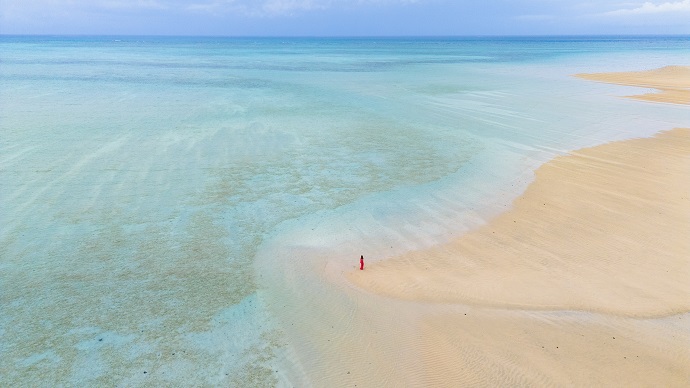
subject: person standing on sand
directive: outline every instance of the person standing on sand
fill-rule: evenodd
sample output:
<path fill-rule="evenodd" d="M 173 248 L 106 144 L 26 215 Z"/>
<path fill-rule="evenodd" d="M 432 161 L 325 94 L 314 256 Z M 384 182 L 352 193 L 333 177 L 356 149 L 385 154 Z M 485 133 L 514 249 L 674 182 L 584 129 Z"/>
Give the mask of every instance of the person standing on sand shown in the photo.
<path fill-rule="evenodd" d="M 363 270 L 364 266 L 364 262 L 363 255 L 361 255 L 360 258 L 360 270 Z"/>

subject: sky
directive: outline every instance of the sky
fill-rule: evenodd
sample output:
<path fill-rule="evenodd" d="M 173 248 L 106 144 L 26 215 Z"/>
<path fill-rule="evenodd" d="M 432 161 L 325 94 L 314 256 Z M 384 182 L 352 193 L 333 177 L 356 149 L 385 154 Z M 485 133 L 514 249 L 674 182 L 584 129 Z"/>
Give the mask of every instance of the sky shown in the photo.
<path fill-rule="evenodd" d="M 492 35 L 589 35 L 612 34 L 690 34 L 690 0 L 650 1 L 598 0 L 583 1 L 575 0 L 0 0 L 0 34 L 139 35 L 274 36 L 461 36 Z"/>

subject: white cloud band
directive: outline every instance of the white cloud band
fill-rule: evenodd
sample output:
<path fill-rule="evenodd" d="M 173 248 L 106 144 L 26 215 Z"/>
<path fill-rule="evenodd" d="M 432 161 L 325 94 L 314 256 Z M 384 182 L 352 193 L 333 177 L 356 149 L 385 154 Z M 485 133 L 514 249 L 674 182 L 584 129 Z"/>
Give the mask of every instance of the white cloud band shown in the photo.
<path fill-rule="evenodd" d="M 690 0 L 681 0 L 683 1 L 671 2 L 665 2 L 660 4 L 656 4 L 651 2 L 646 2 L 635 8 L 621 9 L 604 13 L 605 15 L 616 16 L 635 15 L 654 14 L 678 12 L 690 12 Z"/>

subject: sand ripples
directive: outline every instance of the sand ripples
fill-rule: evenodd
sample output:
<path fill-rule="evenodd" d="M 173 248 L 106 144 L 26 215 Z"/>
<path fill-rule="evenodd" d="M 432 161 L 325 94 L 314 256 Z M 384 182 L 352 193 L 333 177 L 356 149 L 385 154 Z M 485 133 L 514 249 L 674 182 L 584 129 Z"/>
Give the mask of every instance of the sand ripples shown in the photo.
<path fill-rule="evenodd" d="M 350 244 L 357 240 L 360 249 L 383 246 L 379 241 L 371 241 L 364 228 L 326 250 L 305 231 L 296 230 L 260 250 L 258 267 L 267 305 L 287 325 L 286 336 L 297 357 L 292 360 L 293 381 L 315 386 L 451 386 L 685 386 L 690 379 L 690 316 L 687 296 L 690 247 L 680 236 L 688 233 L 687 215 L 675 219 L 668 214 L 687 214 L 687 183 L 679 178 L 690 174 L 683 160 L 690 153 L 689 130 L 677 130 L 652 138 L 609 144 L 550 163 L 538 171 L 536 183 L 514 204 L 514 208 L 486 226 L 443 245 L 368 264 L 364 272 L 356 269 L 358 255 Z M 654 185 L 656 189 L 632 188 L 625 181 Z M 548 169 L 566 183 L 560 189 Z M 643 160 L 646 168 L 629 170 L 627 166 L 639 166 Z M 538 186 L 546 175 L 549 188 Z M 636 161 L 618 159 L 621 154 Z M 316 229 L 314 236 L 328 234 Z M 591 170 L 596 177 L 582 175 Z"/>

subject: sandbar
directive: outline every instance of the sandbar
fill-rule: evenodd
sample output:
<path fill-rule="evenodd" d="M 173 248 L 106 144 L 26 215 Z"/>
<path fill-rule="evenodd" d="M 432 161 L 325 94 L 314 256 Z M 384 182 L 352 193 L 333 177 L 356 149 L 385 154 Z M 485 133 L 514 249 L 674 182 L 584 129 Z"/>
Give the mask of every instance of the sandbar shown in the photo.
<path fill-rule="evenodd" d="M 367 266 L 364 271 L 352 270 L 345 275 L 358 292 L 358 315 L 367 315 L 366 325 L 374 325 L 394 307 L 396 318 L 386 318 L 387 323 L 398 321 L 407 328 L 391 325 L 389 330 L 406 346 L 399 351 L 413 355 L 417 362 L 399 360 L 398 375 L 390 373 L 375 381 L 399 381 L 426 386 L 564 385 L 569 386 L 687 386 L 690 378 L 690 238 L 690 128 L 661 129 L 653 138 L 636 138 L 579 150 L 545 163 L 537 170 L 535 180 L 513 204 L 512 208 L 483 226 L 445 244 L 391 258 Z M 634 98 L 687 105 L 687 67 L 672 66 L 653 71 L 579 76 L 587 79 L 660 89 L 662 93 Z M 392 346 L 388 339 L 371 337 L 367 348 L 380 349 Z M 385 360 L 376 360 L 375 364 L 385 365 Z"/>
<path fill-rule="evenodd" d="M 577 151 L 549 162 L 537 170 L 535 180 L 513 204 L 513 208 L 482 227 L 447 244 L 370 265 L 365 274 L 352 272 L 349 279 L 368 290 L 398 298 L 420 301 L 460 303 L 506 308 L 579 310 L 645 317 L 665 316 L 690 311 L 690 188 L 690 129 L 678 129 L 661 133 L 650 139 L 634 139 Z"/>
<path fill-rule="evenodd" d="M 682 104 L 690 104 L 690 66 L 667 66 L 662 68 L 644 71 L 628 72 L 602 73 L 588 73 L 576 74 L 575 76 L 579 78 L 607 83 L 622 85 L 657 89 L 654 92 L 636 95 L 625 96 L 634 99 L 655 102 Z"/>

